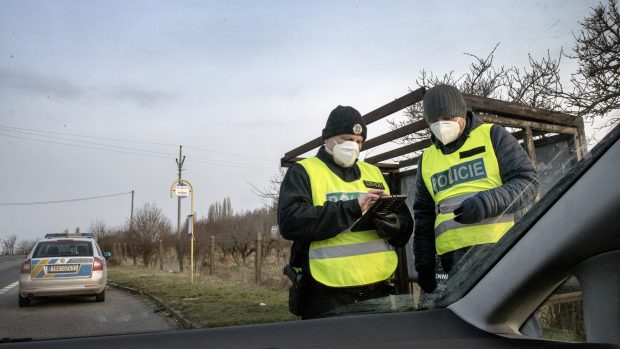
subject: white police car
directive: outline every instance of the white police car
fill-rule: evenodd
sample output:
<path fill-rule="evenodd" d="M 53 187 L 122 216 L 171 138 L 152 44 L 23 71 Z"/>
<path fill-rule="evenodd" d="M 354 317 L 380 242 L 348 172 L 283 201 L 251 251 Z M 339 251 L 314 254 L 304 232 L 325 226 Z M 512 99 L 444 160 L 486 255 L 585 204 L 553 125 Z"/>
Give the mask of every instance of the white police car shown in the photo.
<path fill-rule="evenodd" d="M 79 295 L 94 295 L 96 301 L 101 302 L 105 301 L 105 290 L 107 278 L 107 269 L 105 257 L 109 256 L 109 252 L 104 256 L 92 235 L 88 234 L 47 234 L 45 238 L 37 242 L 21 266 L 19 282 L 19 307 L 30 306 L 32 298 Z"/>

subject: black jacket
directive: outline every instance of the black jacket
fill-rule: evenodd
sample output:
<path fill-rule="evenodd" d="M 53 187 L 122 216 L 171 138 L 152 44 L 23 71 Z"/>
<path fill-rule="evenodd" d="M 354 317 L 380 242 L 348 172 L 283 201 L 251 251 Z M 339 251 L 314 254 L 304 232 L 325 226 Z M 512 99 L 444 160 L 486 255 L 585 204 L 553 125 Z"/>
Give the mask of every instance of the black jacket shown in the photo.
<path fill-rule="evenodd" d="M 325 202 L 324 206 L 314 206 L 313 202 L 309 176 L 301 164 L 294 164 L 287 172 L 281 184 L 278 207 L 278 222 L 280 233 L 284 238 L 293 241 L 290 264 L 296 267 L 300 267 L 304 270 L 308 271 L 308 254 L 309 246 L 312 241 L 324 240 L 335 236 L 347 228 L 362 215 L 357 199 L 337 202 Z M 335 163 L 332 156 L 321 147 L 316 156 L 327 165 L 330 170 L 340 178 L 347 182 L 358 180 L 362 174 L 357 165 L 346 168 L 341 167 Z M 394 246 L 405 246 L 412 233 L 413 223 L 409 211 L 404 207 L 403 211 L 399 212 L 399 219 L 401 223 L 401 234 L 387 242 Z"/>
<path fill-rule="evenodd" d="M 538 192 L 538 179 L 536 171 L 530 159 L 525 151 L 515 138 L 501 126 L 495 124 L 491 129 L 491 140 L 497 158 L 503 185 L 480 193 L 486 213 L 486 217 L 496 216 L 503 212 L 516 212 L 524 208 L 533 201 Z M 434 228 L 435 216 L 435 203 L 427 189 L 422 178 L 422 156 L 420 156 L 418 162 L 416 186 L 416 193 L 414 201 L 414 246 L 415 264 L 417 272 L 433 270 L 434 274 L 436 253 Z M 439 148 L 443 154 L 450 154 L 459 150 L 465 142 L 471 131 L 483 123 L 474 113 L 468 112 L 466 119 L 467 125 L 462 135 L 455 141 L 447 145 L 442 145 L 432 134 L 431 139 L 435 147 Z"/>

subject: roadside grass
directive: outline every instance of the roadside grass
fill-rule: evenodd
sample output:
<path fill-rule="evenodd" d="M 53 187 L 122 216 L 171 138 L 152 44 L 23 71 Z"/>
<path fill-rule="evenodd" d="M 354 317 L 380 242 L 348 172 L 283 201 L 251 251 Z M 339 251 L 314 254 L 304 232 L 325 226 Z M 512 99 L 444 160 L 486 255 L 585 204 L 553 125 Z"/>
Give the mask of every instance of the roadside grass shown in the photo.
<path fill-rule="evenodd" d="M 216 327 L 289 321 L 298 319 L 288 312 L 288 291 L 273 288 L 238 282 L 225 281 L 215 277 L 203 276 L 196 276 L 193 284 L 191 284 L 189 275 L 185 274 L 164 272 L 146 268 L 118 266 L 108 268 L 108 281 L 124 286 L 141 290 L 152 294 L 160 298 L 167 304 L 193 323 L 202 327 Z"/>
<path fill-rule="evenodd" d="M 265 281 L 266 286 L 258 286 L 249 282 L 223 280 L 217 277 L 203 276 L 196 276 L 192 286 L 188 273 L 166 272 L 148 268 L 132 266 L 110 266 L 108 272 L 108 280 L 117 284 L 150 293 L 158 297 L 194 324 L 203 327 L 217 327 L 277 322 L 297 320 L 297 317 L 288 312 L 288 291 L 281 286 L 277 280 L 269 278 Z M 576 342 L 585 342 L 585 336 L 577 334 L 573 331 L 547 328 L 543 327 L 543 338 L 553 340 Z M 236 270 L 237 276 L 242 275 L 245 280 L 246 276 L 242 271 Z"/>

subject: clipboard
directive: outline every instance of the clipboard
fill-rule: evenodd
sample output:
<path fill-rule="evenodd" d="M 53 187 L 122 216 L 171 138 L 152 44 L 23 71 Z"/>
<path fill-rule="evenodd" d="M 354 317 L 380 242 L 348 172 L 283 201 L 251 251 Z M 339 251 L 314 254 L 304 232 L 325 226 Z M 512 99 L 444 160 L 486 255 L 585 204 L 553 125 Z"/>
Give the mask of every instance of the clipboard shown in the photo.
<path fill-rule="evenodd" d="M 388 195 L 378 198 L 375 202 L 358 220 L 354 222 L 348 230 L 349 231 L 363 231 L 376 229 L 373 220 L 376 218 L 389 213 L 394 213 L 399 211 L 401 207 L 406 205 L 406 201 L 407 195 Z"/>

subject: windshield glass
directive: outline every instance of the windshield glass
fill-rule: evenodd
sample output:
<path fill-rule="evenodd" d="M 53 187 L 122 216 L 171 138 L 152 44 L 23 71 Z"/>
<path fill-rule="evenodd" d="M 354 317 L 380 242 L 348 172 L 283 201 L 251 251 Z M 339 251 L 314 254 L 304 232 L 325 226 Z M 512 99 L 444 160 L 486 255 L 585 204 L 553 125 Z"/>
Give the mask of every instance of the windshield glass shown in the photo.
<path fill-rule="evenodd" d="M 92 246 L 90 242 L 57 241 L 55 242 L 43 242 L 38 244 L 35 249 L 32 257 L 35 258 L 51 257 L 70 256 L 92 256 L 93 254 Z"/>
<path fill-rule="evenodd" d="M 607 89 L 591 83 L 599 69 L 584 54 L 608 57 L 584 47 L 589 30 L 584 24 L 597 13 L 615 10 L 605 1 L 513 3 L 481 2 L 289 2 L 39 1 L 7 0 L 0 14 L 0 233 L 0 339 L 29 340 L 179 330 L 291 321 L 356 314 L 414 311 L 445 307 L 461 298 L 541 210 L 547 197 L 554 197 L 593 148 L 620 119 Z M 383 210 L 355 225 L 381 196 L 401 195 Z M 435 86 L 441 88 L 436 101 L 431 101 Z M 602 85 L 615 86 L 614 75 Z"/>
<path fill-rule="evenodd" d="M 397 294 L 341 306 L 329 312 L 328 315 L 354 313 L 406 311 L 422 309 L 430 309 L 447 306 L 461 298 L 476 282 L 512 245 L 522 234 L 526 233 L 530 225 L 546 210 L 596 158 L 588 153 L 585 157 L 588 161 L 579 160 L 578 153 L 573 137 L 552 135 L 535 140 L 536 148 L 537 173 L 540 179 L 537 196 L 531 199 L 526 206 L 516 211 L 509 205 L 494 221 L 501 222 L 503 217 L 510 216 L 516 223 L 497 243 L 486 243 L 467 247 L 458 258 L 451 261 L 450 270 L 444 270 L 445 261 L 441 261 L 445 256 L 437 255 L 434 274 L 437 286 L 433 292 L 423 292 L 417 282 L 411 282 L 409 293 Z M 416 275 L 414 246 L 415 240 L 414 237 L 406 249 L 408 268 L 411 275 Z M 403 190 L 411 195 L 413 182 L 417 179 L 417 171 L 403 177 Z M 419 276 L 408 279 L 418 281 Z M 609 145 L 611 142 L 600 142 Z M 521 191 L 518 196 L 524 196 Z"/>
<path fill-rule="evenodd" d="M 514 227 L 506 233 L 504 237 L 494 245 L 481 245 L 469 250 L 448 275 L 442 275 L 441 286 L 435 294 L 422 302 L 424 307 L 430 308 L 447 306 L 463 297 L 470 288 L 519 240 L 538 219 L 544 213 L 592 166 L 605 151 L 616 142 L 620 133 L 620 127 L 615 127 L 609 134 L 578 162 L 570 160 L 570 156 L 559 166 L 554 168 L 563 175 L 551 175 L 555 180 L 544 181 L 541 191 L 546 194 L 541 196 L 533 206 L 518 219 Z M 554 161 L 568 154 L 575 154 L 574 149 L 568 149 L 553 155 Z M 545 188 L 544 183 L 550 185 Z"/>

